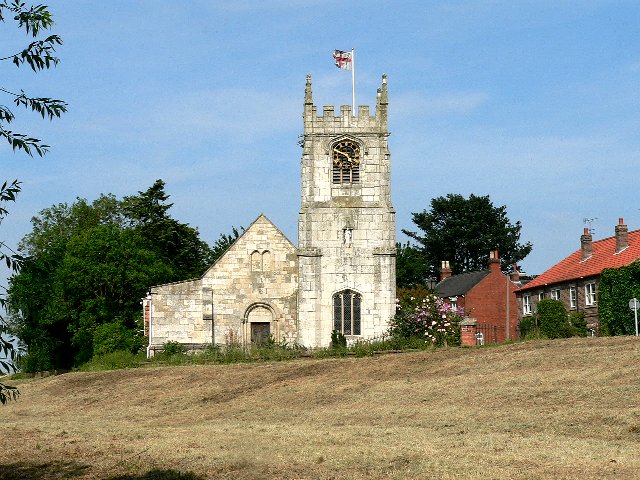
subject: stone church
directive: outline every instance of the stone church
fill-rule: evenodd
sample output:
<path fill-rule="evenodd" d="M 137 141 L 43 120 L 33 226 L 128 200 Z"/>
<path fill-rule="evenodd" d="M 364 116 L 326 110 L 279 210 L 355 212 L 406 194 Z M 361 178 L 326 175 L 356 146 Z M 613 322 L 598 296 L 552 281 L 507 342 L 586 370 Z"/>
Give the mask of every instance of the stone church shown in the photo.
<path fill-rule="evenodd" d="M 243 233 L 221 258 L 198 279 L 152 287 L 144 302 L 145 330 L 149 340 L 148 354 L 152 355 L 168 341 L 180 342 L 190 349 L 199 349 L 211 344 L 258 343 L 271 337 L 278 342 L 283 340 L 312 348 L 329 346 L 333 329 L 342 332 L 350 343 L 382 336 L 395 312 L 395 213 L 391 202 L 389 138 L 387 115 L 388 101 L 386 75 L 378 89 L 375 113 L 371 114 L 369 106 L 360 106 L 356 115 L 350 106 L 342 106 L 337 116 L 333 106 L 324 106 L 320 116 L 313 102 L 311 78 L 308 74 L 305 87 L 301 171 L 301 205 L 298 223 L 298 246 L 293 245 L 266 216 L 260 215 Z"/>

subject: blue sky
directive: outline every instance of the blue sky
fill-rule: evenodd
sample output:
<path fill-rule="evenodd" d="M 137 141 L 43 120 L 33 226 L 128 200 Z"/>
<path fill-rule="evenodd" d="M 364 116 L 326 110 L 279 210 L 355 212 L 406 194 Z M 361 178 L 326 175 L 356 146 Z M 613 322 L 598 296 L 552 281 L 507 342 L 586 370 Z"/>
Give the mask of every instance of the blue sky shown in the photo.
<path fill-rule="evenodd" d="M 374 105 L 382 73 L 388 74 L 393 193 L 398 229 L 412 229 L 411 213 L 428 208 L 431 198 L 449 193 L 489 195 L 496 206 L 506 205 L 509 219 L 523 222 L 521 240 L 533 242 L 533 251 L 521 265 L 528 274 L 540 273 L 577 248 L 585 217 L 591 219 L 595 239 L 611 236 L 618 218 L 623 216 L 631 231 L 640 228 L 640 208 L 636 191 L 640 162 L 640 4 L 636 1 L 343 1 L 321 0 L 203 1 L 47 0 L 56 21 L 55 32 L 65 40 L 57 52 L 62 62 L 53 70 L 38 74 L 3 63 L 3 88 L 67 100 L 70 112 L 52 124 L 22 112 L 14 128 L 44 139 L 52 148 L 44 160 L 11 153 L 9 146 L 0 144 L 2 178 L 23 180 L 23 191 L 2 226 L 2 237 L 14 246 L 31 229 L 30 218 L 44 208 L 81 197 L 91 200 L 103 193 L 131 196 L 162 178 L 174 204 L 172 216 L 197 228 L 208 243 L 235 226 L 246 226 L 263 212 L 297 244 L 301 119 L 306 73 L 312 74 L 314 99 L 317 106 L 351 104 L 351 75 L 334 67 L 330 53 L 335 49 L 356 49 L 356 104 Z M 0 43 L 8 55 L 29 41 L 8 22 L 0 28 Z"/>

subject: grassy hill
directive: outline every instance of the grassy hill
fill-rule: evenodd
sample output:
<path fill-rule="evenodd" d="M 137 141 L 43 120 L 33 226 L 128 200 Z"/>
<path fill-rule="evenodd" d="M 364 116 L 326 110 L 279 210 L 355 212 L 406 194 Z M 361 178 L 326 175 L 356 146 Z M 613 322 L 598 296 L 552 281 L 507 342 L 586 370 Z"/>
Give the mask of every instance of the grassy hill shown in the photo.
<path fill-rule="evenodd" d="M 148 368 L 92 373 L 77 373 L 20 382 L 22 394 L 18 402 L 0 408 L 3 450 L 0 454 L 0 479 L 192 479 L 337 479 L 416 478 L 551 479 L 640 478 L 640 340 L 632 337 L 541 341 L 478 349 L 444 349 L 427 352 L 325 360 L 307 359 L 276 363 Z"/>

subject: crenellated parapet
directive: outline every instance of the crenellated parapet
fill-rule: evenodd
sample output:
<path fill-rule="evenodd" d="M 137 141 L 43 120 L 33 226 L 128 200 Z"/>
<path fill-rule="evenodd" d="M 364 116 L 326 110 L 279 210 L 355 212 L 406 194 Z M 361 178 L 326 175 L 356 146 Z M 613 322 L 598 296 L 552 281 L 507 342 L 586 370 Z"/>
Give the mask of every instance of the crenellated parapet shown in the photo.
<path fill-rule="evenodd" d="M 307 75 L 306 79 L 304 113 L 304 134 L 325 134 L 330 135 L 338 131 L 351 134 L 372 133 L 387 134 L 387 112 L 388 106 L 387 77 L 383 74 L 381 87 L 377 91 L 376 108 L 372 115 L 369 105 L 362 105 L 358 107 L 357 115 L 352 110 L 352 105 L 342 105 L 337 113 L 333 105 L 324 105 L 320 114 L 313 102 L 312 94 L 311 75 Z"/>

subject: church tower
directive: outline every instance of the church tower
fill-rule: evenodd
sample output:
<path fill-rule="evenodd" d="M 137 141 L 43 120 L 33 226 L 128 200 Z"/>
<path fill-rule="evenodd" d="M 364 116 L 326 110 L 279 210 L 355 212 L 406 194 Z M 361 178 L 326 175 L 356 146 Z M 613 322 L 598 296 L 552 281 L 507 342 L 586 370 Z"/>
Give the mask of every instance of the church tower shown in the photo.
<path fill-rule="evenodd" d="M 308 74 L 305 87 L 303 147 L 301 166 L 302 187 L 298 231 L 299 288 L 298 313 L 299 343 L 309 347 L 329 346 L 332 330 L 341 331 L 350 342 L 377 337 L 387 331 L 389 319 L 395 314 L 395 213 L 391 202 L 387 112 L 388 103 L 386 74 L 382 78 L 382 85 L 378 90 L 375 114 L 371 116 L 369 106 L 360 106 L 357 114 L 348 106 L 341 106 L 339 114 L 335 115 L 333 106 L 324 106 L 322 115 L 318 115 L 312 97 L 311 78 Z"/>

